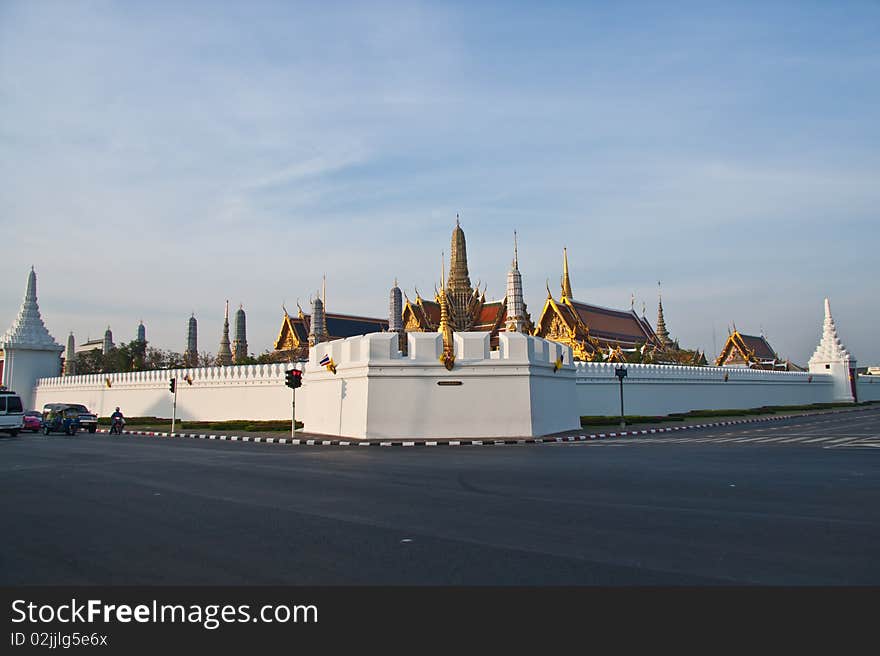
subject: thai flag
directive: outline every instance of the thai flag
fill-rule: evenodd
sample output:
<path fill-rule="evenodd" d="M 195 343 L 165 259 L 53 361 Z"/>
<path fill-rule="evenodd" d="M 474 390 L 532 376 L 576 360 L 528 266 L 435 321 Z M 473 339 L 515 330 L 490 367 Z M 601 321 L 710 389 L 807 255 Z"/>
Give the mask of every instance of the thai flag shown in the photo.
<path fill-rule="evenodd" d="M 329 355 L 326 355 L 320 360 L 319 365 L 321 366 L 325 366 L 331 363 L 331 359 Z"/>

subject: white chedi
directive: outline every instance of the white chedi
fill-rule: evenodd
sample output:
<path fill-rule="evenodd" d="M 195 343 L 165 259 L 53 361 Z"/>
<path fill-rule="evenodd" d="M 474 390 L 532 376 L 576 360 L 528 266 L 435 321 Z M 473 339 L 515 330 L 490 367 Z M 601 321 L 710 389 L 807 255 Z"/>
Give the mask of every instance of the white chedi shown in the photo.
<path fill-rule="evenodd" d="M 823 332 L 821 340 L 809 362 L 810 365 L 844 361 L 848 361 L 853 359 L 851 355 L 843 345 L 837 333 L 837 328 L 831 313 L 829 299 L 825 298 L 825 316 L 823 326 Z"/>
<path fill-rule="evenodd" d="M 42 319 L 37 301 L 36 276 L 32 266 L 28 276 L 25 297 L 17 317 L 13 323 L 0 340 L 0 344 L 4 349 L 14 347 L 37 350 L 53 350 L 62 351 L 63 347 L 51 336 Z"/>

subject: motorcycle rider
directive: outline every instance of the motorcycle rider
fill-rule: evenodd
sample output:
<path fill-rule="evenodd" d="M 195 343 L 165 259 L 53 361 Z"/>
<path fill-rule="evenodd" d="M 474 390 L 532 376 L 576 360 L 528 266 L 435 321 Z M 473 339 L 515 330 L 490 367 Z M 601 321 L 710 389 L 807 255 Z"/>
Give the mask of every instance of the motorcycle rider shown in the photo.
<path fill-rule="evenodd" d="M 123 415 L 121 412 L 119 407 L 116 407 L 115 412 L 110 416 L 111 422 L 111 433 L 121 434 L 122 429 L 125 423 Z"/>

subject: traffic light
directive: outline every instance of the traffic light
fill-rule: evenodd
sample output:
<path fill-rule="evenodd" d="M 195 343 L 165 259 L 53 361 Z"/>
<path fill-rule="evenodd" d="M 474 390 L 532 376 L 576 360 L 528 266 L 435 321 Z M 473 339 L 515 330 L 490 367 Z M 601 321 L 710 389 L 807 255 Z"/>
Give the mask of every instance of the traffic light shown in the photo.
<path fill-rule="evenodd" d="M 176 378 L 171 378 L 169 382 L 169 390 L 171 393 L 175 393 L 176 385 Z"/>
<path fill-rule="evenodd" d="M 295 389 L 302 385 L 302 371 L 297 369 L 291 369 L 286 372 L 286 380 L 285 384 L 289 387 Z"/>

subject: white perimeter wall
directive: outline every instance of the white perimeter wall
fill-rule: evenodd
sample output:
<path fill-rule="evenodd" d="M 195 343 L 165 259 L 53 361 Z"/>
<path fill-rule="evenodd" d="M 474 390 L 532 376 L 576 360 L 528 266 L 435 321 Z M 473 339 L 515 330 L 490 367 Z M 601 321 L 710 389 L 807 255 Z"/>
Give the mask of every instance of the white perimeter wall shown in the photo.
<path fill-rule="evenodd" d="M 859 402 L 870 401 L 880 401 L 880 376 L 876 375 L 859 375 L 857 378 L 857 393 Z"/>
<path fill-rule="evenodd" d="M 101 416 L 108 416 L 119 405 L 125 415 L 170 417 L 172 397 L 167 388 L 170 377 L 178 377 L 178 418 L 191 420 L 290 419 L 291 390 L 284 385 L 284 373 L 290 364 L 271 364 L 45 378 L 38 380 L 30 407 L 37 409 L 50 402 L 82 403 Z M 734 368 L 688 367 L 630 364 L 624 384 L 625 412 L 632 415 L 660 415 L 697 409 L 751 408 L 767 405 L 798 405 L 833 401 L 832 377 L 824 374 L 760 371 Z M 404 363 L 396 361 L 383 372 L 389 379 L 401 374 L 411 377 L 405 400 L 421 406 L 420 416 L 435 421 L 437 412 L 451 428 L 460 421 L 458 413 L 448 411 L 448 407 L 470 407 L 498 403 L 508 408 L 500 423 L 517 420 L 517 414 L 531 405 L 536 422 L 546 424 L 548 417 L 537 416 L 544 411 L 551 415 L 558 410 L 553 400 L 562 393 L 553 386 L 572 384 L 568 374 L 549 376 L 558 380 L 551 385 L 535 388 L 536 398 L 498 398 L 494 392 L 484 395 L 475 392 L 474 383 L 493 367 L 486 362 L 479 376 L 458 387 L 437 388 L 435 379 L 429 384 L 411 373 L 419 367 L 396 371 Z M 615 364 L 576 362 L 575 367 L 575 402 L 577 415 L 616 415 L 620 413 L 618 381 L 614 375 Z M 339 427 L 339 402 L 344 399 L 341 433 L 357 433 L 365 413 L 354 400 L 367 398 L 356 389 L 367 382 L 352 375 L 343 391 L 340 377 L 331 375 L 339 389 L 330 384 L 312 396 L 309 411 L 315 413 L 320 405 L 331 411 Z M 376 386 L 369 410 L 375 420 L 395 414 L 402 401 L 396 384 Z M 880 376 L 858 376 L 858 401 L 880 400 Z M 306 375 L 297 396 L 297 419 L 306 416 L 310 376 Z M 442 376 L 456 377 L 465 373 L 463 366 L 449 374 L 437 371 Z M 188 385 L 182 378 L 188 373 L 193 375 L 193 385 Z M 339 348 L 340 364 L 350 356 Z M 436 363 L 433 350 L 425 364 Z M 419 426 L 406 426 L 407 430 L 417 431 Z M 500 366 L 492 373 L 501 374 Z"/>
<path fill-rule="evenodd" d="M 651 416 L 702 409 L 744 409 L 772 405 L 797 405 L 832 402 L 834 392 L 833 379 L 830 375 L 801 372 L 784 372 L 718 367 L 691 367 L 660 365 L 627 364 L 627 376 L 624 380 L 624 410 L 627 415 L 644 415 Z M 613 372 L 620 364 L 576 362 L 577 400 L 583 416 L 618 416 L 620 412 L 620 398 L 619 383 Z"/>
<path fill-rule="evenodd" d="M 304 400 L 302 416 L 306 431 L 357 438 L 403 439 L 412 438 L 493 438 L 540 435 L 580 428 L 575 400 L 570 348 L 537 337 L 501 332 L 499 350 L 489 351 L 489 333 L 455 333 L 455 365 L 450 372 L 439 362 L 443 341 L 439 333 L 409 333 L 406 357 L 397 350 L 397 335 L 381 333 L 321 344 L 312 349 L 304 378 Z M 335 375 L 317 363 L 327 353 L 338 366 Z M 553 366 L 558 357 L 564 365 L 557 371 Z"/>
<path fill-rule="evenodd" d="M 292 390 L 284 385 L 285 371 L 291 366 L 286 364 L 266 364 L 172 370 L 160 370 L 115 374 L 101 374 L 38 379 L 35 391 L 35 409 L 41 409 L 44 403 L 57 402 L 81 403 L 100 416 L 109 416 L 118 405 L 128 417 L 143 416 L 171 417 L 173 395 L 169 392 L 169 382 L 172 377 L 177 377 L 177 418 L 187 420 L 229 420 L 240 419 L 263 420 L 290 419 Z M 193 384 L 189 385 L 183 379 L 188 374 L 192 376 Z M 105 382 L 110 379 L 110 388 Z"/>

